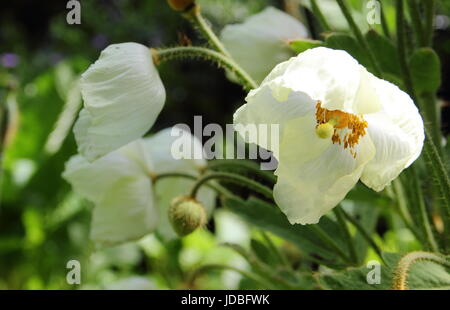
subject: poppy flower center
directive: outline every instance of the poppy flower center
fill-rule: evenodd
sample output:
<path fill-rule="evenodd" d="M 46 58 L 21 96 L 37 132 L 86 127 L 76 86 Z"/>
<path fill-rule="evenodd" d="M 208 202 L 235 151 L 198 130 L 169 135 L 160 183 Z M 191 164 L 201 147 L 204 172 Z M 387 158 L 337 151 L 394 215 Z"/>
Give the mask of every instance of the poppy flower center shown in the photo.
<path fill-rule="evenodd" d="M 318 100 L 316 107 L 316 132 L 320 138 L 327 138 L 331 137 L 333 144 L 343 145 L 344 149 L 348 148 L 353 157 L 356 158 L 355 146 L 359 143 L 359 138 L 365 135 L 368 124 L 363 118 L 364 117 L 336 110 L 329 110 L 321 107 L 321 102 Z"/>

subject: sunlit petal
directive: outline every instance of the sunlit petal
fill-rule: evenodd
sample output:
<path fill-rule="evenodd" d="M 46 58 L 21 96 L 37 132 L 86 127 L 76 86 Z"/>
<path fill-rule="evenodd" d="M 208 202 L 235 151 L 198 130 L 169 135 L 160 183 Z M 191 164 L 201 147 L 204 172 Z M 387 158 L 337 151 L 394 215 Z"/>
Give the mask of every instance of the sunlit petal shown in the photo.
<path fill-rule="evenodd" d="M 80 153 L 91 161 L 108 153 L 142 136 L 152 126 L 161 110 L 165 101 L 165 90 L 152 60 L 152 56 L 148 48 L 136 43 L 123 43 L 111 45 L 102 52 L 99 59 L 82 75 L 81 86 L 84 103 L 84 107 L 74 128 L 75 135 Z"/>

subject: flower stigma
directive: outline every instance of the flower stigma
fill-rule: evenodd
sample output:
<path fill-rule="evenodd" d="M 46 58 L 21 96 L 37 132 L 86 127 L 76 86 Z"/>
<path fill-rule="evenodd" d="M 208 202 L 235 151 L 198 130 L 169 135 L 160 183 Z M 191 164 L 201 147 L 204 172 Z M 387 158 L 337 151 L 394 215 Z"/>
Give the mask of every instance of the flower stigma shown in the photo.
<path fill-rule="evenodd" d="M 358 144 L 359 138 L 365 135 L 368 124 L 363 118 L 364 117 L 336 110 L 329 110 L 321 107 L 321 102 L 318 100 L 316 107 L 316 133 L 320 138 L 325 139 L 331 138 L 333 144 L 343 145 L 344 149 L 348 148 L 353 157 L 356 158 L 356 152 L 354 149 Z"/>

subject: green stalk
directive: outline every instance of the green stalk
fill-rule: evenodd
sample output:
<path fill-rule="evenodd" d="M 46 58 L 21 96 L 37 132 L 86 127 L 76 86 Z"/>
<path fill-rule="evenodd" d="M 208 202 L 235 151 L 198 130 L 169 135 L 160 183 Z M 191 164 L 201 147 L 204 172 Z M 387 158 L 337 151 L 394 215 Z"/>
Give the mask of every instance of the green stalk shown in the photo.
<path fill-rule="evenodd" d="M 447 170 L 439 153 L 438 149 L 433 141 L 433 136 L 429 128 L 428 119 L 423 103 L 419 100 L 417 98 L 413 83 L 411 74 L 407 62 L 405 33 L 404 28 L 404 23 L 403 0 L 397 0 L 397 4 L 396 8 L 397 12 L 397 31 L 398 47 L 400 62 L 400 66 L 407 91 L 419 107 L 425 119 L 425 130 L 426 138 L 424 142 L 424 153 L 427 158 L 425 162 L 427 169 L 431 171 L 435 176 L 438 187 L 443 199 L 446 213 L 444 217 L 445 227 L 450 227 L 450 181 Z M 437 124 L 430 124 L 435 126 Z M 433 13 L 428 15 L 433 15 Z"/>
<path fill-rule="evenodd" d="M 314 15 L 318 20 L 321 27 L 324 31 L 330 31 L 331 29 L 331 28 L 328 23 L 316 1 L 317 0 L 310 0 L 311 8 Z"/>
<path fill-rule="evenodd" d="M 390 34 L 389 29 L 386 18 L 384 10 L 384 9 L 381 5 L 381 24 L 384 35 L 388 38 L 390 38 Z"/>
<path fill-rule="evenodd" d="M 205 19 L 201 13 L 200 6 L 194 3 L 193 7 L 187 12 L 183 14 L 185 17 L 193 23 L 195 27 L 197 27 L 206 40 L 207 39 L 211 46 L 217 51 L 228 57 L 232 58 L 222 43 L 212 30 L 209 24 Z"/>
<path fill-rule="evenodd" d="M 186 173 L 182 173 L 174 172 L 172 173 L 165 173 L 159 174 L 153 177 L 152 180 L 153 184 L 155 184 L 162 179 L 169 178 L 185 178 L 193 180 L 197 180 L 200 178 Z M 226 197 L 230 197 L 234 195 L 226 189 L 221 186 L 217 184 L 211 184 L 209 183 L 205 185 L 214 190 L 219 194 L 221 194 Z"/>
<path fill-rule="evenodd" d="M 341 209 L 343 216 L 354 225 L 356 229 L 360 232 L 364 239 L 366 239 L 367 243 L 372 247 L 381 260 L 385 263 L 384 259 L 382 255 L 382 251 L 381 250 L 369 234 L 361 224 L 355 219 L 342 209 Z"/>
<path fill-rule="evenodd" d="M 413 100 L 420 109 L 422 115 L 424 116 L 425 124 L 432 127 L 429 138 L 433 139 L 435 144 L 439 145 L 439 127 L 436 122 L 438 118 L 437 118 L 435 106 L 436 103 L 432 100 L 430 100 L 430 96 L 425 95 L 423 99 L 427 102 L 425 104 L 422 99 L 418 97 L 413 84 L 412 75 L 407 61 L 408 57 L 406 50 L 406 43 L 405 22 L 403 0 L 397 0 L 396 13 L 397 35 L 397 45 L 399 56 L 400 68 L 402 73 L 406 91 L 409 93 Z M 434 97 L 431 94 L 431 99 Z"/>
<path fill-rule="evenodd" d="M 201 186 L 206 182 L 213 179 L 225 180 L 232 183 L 246 187 L 266 197 L 266 198 L 273 199 L 273 194 L 271 189 L 249 178 L 239 175 L 231 173 L 223 172 L 214 172 L 216 173 L 211 173 L 204 176 L 198 179 L 191 191 L 191 197 L 196 197 L 198 191 Z"/>
<path fill-rule="evenodd" d="M 415 99 L 416 99 L 415 91 L 414 90 L 413 83 L 410 70 L 407 62 L 408 56 L 407 58 L 406 45 L 406 36 L 404 24 L 405 22 L 404 15 L 403 0 L 396 0 L 396 17 L 397 39 L 397 45 L 399 56 L 400 66 L 403 76 L 405 87 L 408 93 Z M 417 105 L 417 100 L 414 100 L 416 103 Z"/>
<path fill-rule="evenodd" d="M 374 70 L 374 72 L 378 77 L 382 78 L 383 74 L 377 61 L 361 31 L 354 20 L 352 16 L 349 8 L 344 0 L 336 0 L 341 10 L 349 25 L 357 40 L 368 56 Z"/>
<path fill-rule="evenodd" d="M 445 207 L 446 216 L 444 218 L 446 223 L 445 227 L 450 227 L 450 179 L 445 165 L 440 156 L 436 147 L 431 139 L 427 138 L 424 144 L 424 153 L 428 160 L 426 160 L 427 167 L 432 171 L 436 179 L 441 195 L 442 200 Z M 429 138 L 430 136 L 427 128 L 425 127 L 426 134 Z"/>
<path fill-rule="evenodd" d="M 188 47 L 179 47 L 156 49 L 151 49 L 153 55 L 154 63 L 158 64 L 165 61 L 177 59 L 184 59 L 188 58 L 193 59 L 201 59 L 214 62 L 224 69 L 229 70 L 234 73 L 240 82 L 240 83 L 247 91 L 257 87 L 256 82 L 236 63 L 228 57 L 216 51 L 207 48 L 190 46 Z"/>
<path fill-rule="evenodd" d="M 436 1 L 434 0 L 423 0 L 425 11 L 425 27 L 424 42 L 424 46 L 432 46 L 433 35 L 434 31 L 434 17 L 436 5 Z"/>
<path fill-rule="evenodd" d="M 428 92 L 420 93 L 419 104 L 424 115 L 432 137 L 434 143 L 437 148 L 440 155 L 442 155 L 441 139 L 442 133 L 441 135 L 440 122 L 440 114 L 439 112 L 435 94 Z"/>
<path fill-rule="evenodd" d="M 411 18 L 412 24 L 416 38 L 417 42 L 418 42 L 419 46 L 426 46 L 425 42 L 425 38 L 424 29 L 422 24 L 421 19 L 419 8 L 417 1 L 418 0 L 409 0 L 407 2 Z"/>
<path fill-rule="evenodd" d="M 415 199 L 419 208 L 419 218 L 422 225 L 423 232 L 426 240 L 428 249 L 436 252 L 440 251 L 437 244 L 432 230 L 431 225 L 427 212 L 422 190 L 418 181 L 418 176 L 414 165 L 409 168 L 409 170 L 411 173 L 411 180 L 413 183 L 413 191 L 415 195 L 414 199 Z"/>
<path fill-rule="evenodd" d="M 243 160 L 223 159 L 225 160 L 214 160 L 208 162 L 208 169 L 219 169 L 223 168 L 230 167 L 242 168 L 251 172 L 267 181 L 271 184 L 276 184 L 276 176 L 271 173 L 267 171 L 261 170 L 259 166 L 254 162 Z"/>
<path fill-rule="evenodd" d="M 339 204 L 337 207 L 333 209 L 333 211 L 336 217 L 338 222 L 342 228 L 347 244 L 350 254 L 350 256 L 354 263 L 358 264 L 358 257 L 356 251 L 355 245 L 353 241 L 353 239 L 350 233 L 349 229 L 342 213 L 342 208 Z"/>

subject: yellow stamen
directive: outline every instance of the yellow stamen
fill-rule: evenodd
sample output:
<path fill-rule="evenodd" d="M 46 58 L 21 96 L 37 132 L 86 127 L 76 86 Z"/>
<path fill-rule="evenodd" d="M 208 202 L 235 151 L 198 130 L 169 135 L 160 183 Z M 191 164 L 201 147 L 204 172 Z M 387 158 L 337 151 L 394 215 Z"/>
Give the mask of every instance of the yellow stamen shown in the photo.
<path fill-rule="evenodd" d="M 337 143 L 340 145 L 343 143 L 344 150 L 348 148 L 353 157 L 356 157 L 355 146 L 359 143 L 359 138 L 365 135 L 368 124 L 361 116 L 343 112 L 338 110 L 328 110 L 321 107 L 321 103 L 319 100 L 316 106 L 316 122 L 317 120 L 316 131 L 317 135 L 321 138 L 327 138 L 331 137 L 333 144 Z M 343 139 L 341 136 L 343 134 Z"/>

